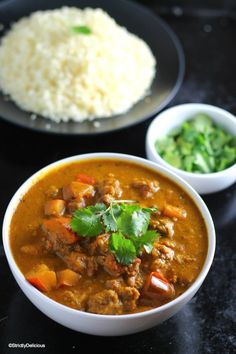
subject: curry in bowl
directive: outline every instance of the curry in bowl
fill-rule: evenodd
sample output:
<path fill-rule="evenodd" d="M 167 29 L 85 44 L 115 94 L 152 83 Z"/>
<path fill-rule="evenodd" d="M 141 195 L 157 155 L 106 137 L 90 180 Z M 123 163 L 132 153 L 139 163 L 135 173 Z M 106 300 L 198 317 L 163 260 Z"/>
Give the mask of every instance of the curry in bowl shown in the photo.
<path fill-rule="evenodd" d="M 55 167 L 38 179 L 23 197 L 15 210 L 10 227 L 10 242 L 14 259 L 28 282 L 53 300 L 75 309 L 92 313 L 110 315 L 117 315 L 141 312 L 161 306 L 179 296 L 195 281 L 203 266 L 207 254 L 208 242 L 206 225 L 198 208 L 187 193 L 176 184 L 155 171 L 140 165 L 115 159 L 104 159 L 100 158 L 68 163 Z"/>

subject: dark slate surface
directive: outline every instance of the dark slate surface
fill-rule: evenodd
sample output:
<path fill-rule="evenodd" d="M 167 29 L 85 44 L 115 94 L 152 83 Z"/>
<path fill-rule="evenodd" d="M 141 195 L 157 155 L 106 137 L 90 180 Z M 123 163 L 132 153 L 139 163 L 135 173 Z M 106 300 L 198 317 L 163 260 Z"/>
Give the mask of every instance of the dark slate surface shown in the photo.
<path fill-rule="evenodd" d="M 47 349 L 26 349 L 26 353 L 44 352 L 51 353 L 91 353 L 95 347 L 97 352 L 110 353 L 164 353 L 178 354 L 219 353 L 230 354 L 236 352 L 235 325 L 236 312 L 235 305 L 236 284 L 235 275 L 236 262 L 235 251 L 236 205 L 236 184 L 223 192 L 204 197 L 215 221 L 217 237 L 217 247 L 214 262 L 209 274 L 198 294 L 175 316 L 161 325 L 145 332 L 125 337 L 111 338 L 94 337 L 74 332 L 55 323 L 39 312 L 26 298 L 18 287 L 11 274 L 2 248 L 0 248 L 0 353 L 16 353 L 24 350 L 8 349 L 8 343 L 44 343 Z M 236 36 L 236 24 L 233 18 L 218 15 L 213 17 L 181 15 L 182 11 L 177 11 L 177 16 L 165 14 L 164 18 L 174 30 L 181 40 L 186 56 L 186 75 L 182 88 L 170 105 L 188 102 L 202 102 L 221 106 L 236 115 L 236 72 L 235 68 L 236 58 L 235 40 Z M 132 128 L 111 134 L 92 138 L 60 137 L 40 134 L 12 126 L 0 120 L 0 184 L 1 188 L 0 211 L 1 222 L 8 202 L 15 191 L 24 180 L 44 165 L 61 158 L 75 154 L 98 151 L 113 151 L 145 156 L 144 140 L 149 121 Z"/>

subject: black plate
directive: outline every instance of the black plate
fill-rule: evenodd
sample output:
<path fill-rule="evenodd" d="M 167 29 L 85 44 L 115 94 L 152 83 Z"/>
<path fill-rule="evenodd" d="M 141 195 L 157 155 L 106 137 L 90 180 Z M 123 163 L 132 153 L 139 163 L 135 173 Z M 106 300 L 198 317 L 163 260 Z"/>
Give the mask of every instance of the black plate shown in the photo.
<path fill-rule="evenodd" d="M 24 127 L 44 132 L 63 134 L 75 134 L 79 135 L 90 134 L 97 134 L 117 130 L 125 127 L 130 126 L 149 118 L 162 109 L 167 105 L 177 92 L 182 82 L 184 71 L 184 55 L 180 44 L 177 38 L 170 28 L 158 17 L 145 8 L 130 1 L 124 0 L 55 0 L 51 1 L 45 0 L 39 0 L 35 1 L 29 0 L 7 0 L 0 4 L 0 22 L 6 26 L 10 23 L 17 20 L 23 16 L 29 15 L 32 11 L 59 8 L 63 5 L 81 7 L 100 7 L 110 14 L 118 23 L 145 40 L 151 48 L 157 60 L 157 72 L 151 90 L 151 94 L 148 99 L 144 99 L 140 101 L 125 114 L 110 118 L 95 120 L 100 122 L 100 127 L 95 127 L 93 122 L 89 122 L 77 123 L 73 122 L 65 123 L 55 123 L 50 120 L 40 117 L 35 120 L 30 119 L 31 114 L 18 108 L 13 102 L 4 100 L 4 97 L 0 97 L 0 113 L 1 117 L 8 121 Z"/>

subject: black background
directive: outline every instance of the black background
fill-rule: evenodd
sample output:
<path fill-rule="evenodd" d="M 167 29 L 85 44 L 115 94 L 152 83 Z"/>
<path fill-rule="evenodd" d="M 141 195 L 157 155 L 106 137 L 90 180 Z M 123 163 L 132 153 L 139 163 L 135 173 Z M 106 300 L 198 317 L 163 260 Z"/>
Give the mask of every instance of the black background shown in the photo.
<path fill-rule="evenodd" d="M 44 352 L 51 353 L 89 353 L 93 351 L 107 353 L 177 353 L 181 354 L 210 353 L 236 353 L 235 324 L 236 313 L 235 304 L 236 285 L 235 276 L 235 268 L 236 190 L 236 184 L 225 191 L 204 197 L 215 222 L 217 237 L 217 248 L 213 265 L 201 289 L 188 305 L 174 317 L 161 325 L 145 332 L 125 337 L 109 338 L 93 337 L 74 332 L 55 323 L 39 312 L 26 298 L 16 284 L 9 270 L 2 247 L 0 249 L 0 353 L 12 353 L 22 351 L 8 348 L 7 343 L 45 343 L 46 349 L 25 350 L 26 353 Z M 142 1 L 166 20 L 178 36 L 183 46 L 186 58 L 186 75 L 180 91 L 170 105 L 189 102 L 201 102 L 221 106 L 236 115 L 236 72 L 235 68 L 236 58 L 236 26 L 235 1 L 183 1 L 160 1 Z M 95 137 L 65 137 L 45 135 L 16 127 L 0 121 L 0 217 L 2 221 L 6 207 L 11 197 L 22 182 L 40 168 L 58 159 L 72 155 L 89 152 L 106 151 L 127 153 L 145 157 L 145 136 L 150 120 L 135 127 L 107 135 Z"/>

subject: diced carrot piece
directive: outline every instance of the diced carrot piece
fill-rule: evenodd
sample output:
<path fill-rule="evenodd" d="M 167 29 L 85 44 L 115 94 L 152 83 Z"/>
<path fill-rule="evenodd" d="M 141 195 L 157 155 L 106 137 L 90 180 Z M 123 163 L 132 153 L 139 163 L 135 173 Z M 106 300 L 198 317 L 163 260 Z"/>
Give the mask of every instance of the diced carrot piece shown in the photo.
<path fill-rule="evenodd" d="M 71 183 L 63 187 L 63 196 L 64 200 L 78 199 L 86 197 L 86 198 L 94 196 L 95 192 L 94 187 L 91 185 L 83 183 L 76 181 L 72 181 Z"/>
<path fill-rule="evenodd" d="M 48 290 L 38 277 L 34 276 L 26 276 L 26 279 L 28 282 L 39 290 L 43 292 L 47 292 Z"/>
<path fill-rule="evenodd" d="M 72 286 L 76 285 L 79 280 L 81 276 L 77 273 L 69 269 L 67 269 L 57 272 L 58 286 Z"/>
<path fill-rule="evenodd" d="M 56 199 L 52 199 L 54 200 L 50 200 L 46 201 L 44 208 L 45 215 L 52 216 L 59 216 L 63 215 L 65 208 L 65 202 L 64 200 Z"/>
<path fill-rule="evenodd" d="M 70 226 L 70 218 L 60 217 L 62 218 L 55 218 L 48 220 L 44 220 L 43 224 L 42 225 L 43 230 L 47 233 L 48 237 L 52 242 L 60 240 L 59 241 L 65 244 L 70 244 L 74 243 L 79 239 L 71 229 Z"/>
<path fill-rule="evenodd" d="M 164 206 L 163 213 L 165 216 L 173 218 L 174 217 L 181 219 L 185 219 L 187 217 L 187 213 L 184 209 L 167 204 Z"/>
<path fill-rule="evenodd" d="M 146 295 L 150 295 L 155 297 L 155 294 L 170 298 L 173 297 L 174 293 L 174 288 L 163 275 L 158 272 L 151 272 L 148 277 L 144 286 L 144 292 Z"/>
<path fill-rule="evenodd" d="M 79 174 L 76 178 L 76 180 L 80 181 L 79 182 L 91 185 L 95 185 L 96 182 L 94 178 L 86 174 L 80 173 L 82 174 Z"/>
<path fill-rule="evenodd" d="M 26 280 L 31 284 L 41 291 L 46 292 L 47 292 L 57 287 L 57 282 L 56 273 L 53 271 L 47 269 L 45 270 L 38 268 L 38 271 L 37 269 L 33 270 L 26 275 Z"/>

